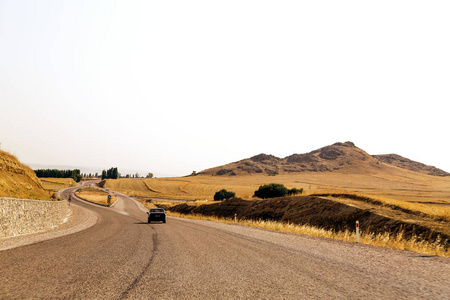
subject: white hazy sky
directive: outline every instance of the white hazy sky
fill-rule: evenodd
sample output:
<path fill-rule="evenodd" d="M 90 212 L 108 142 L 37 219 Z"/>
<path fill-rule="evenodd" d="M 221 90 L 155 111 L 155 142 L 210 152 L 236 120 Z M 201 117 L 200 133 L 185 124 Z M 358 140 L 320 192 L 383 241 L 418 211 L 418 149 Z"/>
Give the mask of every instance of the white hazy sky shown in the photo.
<path fill-rule="evenodd" d="M 450 171 L 449 147 L 450 53 L 450 1 L 267 1 L 263 0 L 191 1 L 45 1 L 0 0 L 0 141 L 2 149 L 15 154 L 24 163 L 88 167 L 130 169 L 162 175 L 183 175 L 264 153 L 283 157 L 295 153 L 305 153 L 336 142 L 351 141 L 370 154 L 394 153 Z"/>

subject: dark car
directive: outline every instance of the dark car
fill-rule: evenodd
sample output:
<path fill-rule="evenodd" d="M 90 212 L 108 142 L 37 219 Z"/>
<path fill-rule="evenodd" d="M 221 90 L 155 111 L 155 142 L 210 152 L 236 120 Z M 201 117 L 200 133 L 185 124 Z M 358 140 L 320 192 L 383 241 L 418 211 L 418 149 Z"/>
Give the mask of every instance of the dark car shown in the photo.
<path fill-rule="evenodd" d="M 148 223 L 150 223 L 153 221 L 161 221 L 164 223 L 166 223 L 166 214 L 164 209 L 160 208 L 153 208 L 148 212 L 146 213 L 150 216 L 148 216 Z"/>

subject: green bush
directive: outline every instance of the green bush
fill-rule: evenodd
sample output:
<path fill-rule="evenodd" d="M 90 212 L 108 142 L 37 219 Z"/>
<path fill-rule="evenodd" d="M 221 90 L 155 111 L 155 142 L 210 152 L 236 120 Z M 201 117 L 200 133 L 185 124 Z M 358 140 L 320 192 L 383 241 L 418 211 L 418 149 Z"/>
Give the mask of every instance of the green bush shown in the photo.
<path fill-rule="evenodd" d="M 270 184 L 260 186 L 258 190 L 254 193 L 253 197 L 256 197 L 264 199 L 268 198 L 283 197 L 287 195 L 288 194 L 288 190 L 285 186 L 281 184 L 272 183 Z"/>
<path fill-rule="evenodd" d="M 226 199 L 234 198 L 235 197 L 235 193 L 231 191 L 227 191 L 226 189 L 223 189 L 215 193 L 214 198 L 215 201 L 220 201 Z"/>

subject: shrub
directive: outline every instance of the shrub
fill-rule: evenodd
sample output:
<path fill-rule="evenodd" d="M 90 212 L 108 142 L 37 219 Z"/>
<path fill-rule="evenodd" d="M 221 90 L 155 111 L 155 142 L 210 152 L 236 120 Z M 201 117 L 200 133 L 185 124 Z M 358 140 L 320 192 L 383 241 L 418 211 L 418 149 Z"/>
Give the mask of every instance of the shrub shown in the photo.
<path fill-rule="evenodd" d="M 297 189 L 298 188 L 293 188 L 288 190 L 288 195 L 290 196 L 298 194 L 302 194 L 303 192 L 303 188 Z"/>
<path fill-rule="evenodd" d="M 288 194 L 288 190 L 285 186 L 281 184 L 272 183 L 270 184 L 260 186 L 258 190 L 254 193 L 253 197 L 256 197 L 264 199 L 269 198 L 282 197 L 287 195 Z"/>
<path fill-rule="evenodd" d="M 215 193 L 214 198 L 215 201 L 220 201 L 226 199 L 234 198 L 235 197 L 235 193 L 231 191 L 227 191 L 226 189 L 223 189 Z"/>

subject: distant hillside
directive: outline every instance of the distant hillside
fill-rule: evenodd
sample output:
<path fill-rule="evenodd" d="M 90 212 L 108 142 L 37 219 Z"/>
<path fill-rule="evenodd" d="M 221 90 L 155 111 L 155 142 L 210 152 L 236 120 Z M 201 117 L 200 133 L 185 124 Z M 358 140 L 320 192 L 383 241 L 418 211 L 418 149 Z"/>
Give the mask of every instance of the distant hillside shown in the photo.
<path fill-rule="evenodd" d="M 396 154 L 388 154 L 384 155 L 373 155 L 373 157 L 379 160 L 384 163 L 393 165 L 400 168 L 409 170 L 420 173 L 436 176 L 450 176 L 450 173 L 444 171 L 433 166 L 429 166 L 419 162 L 414 161 Z"/>
<path fill-rule="evenodd" d="M 258 174 L 265 174 L 270 175 L 285 174 L 305 172 L 327 172 L 339 170 L 343 172 L 360 173 L 369 173 L 375 171 L 388 171 L 392 169 L 391 165 L 401 168 L 430 175 L 449 176 L 450 174 L 436 168 L 402 158 L 402 159 L 395 159 L 391 156 L 374 156 L 370 155 L 350 142 L 336 143 L 305 154 L 294 154 L 283 158 L 279 158 L 273 155 L 261 154 L 249 158 L 225 165 L 205 170 L 199 173 L 204 175 L 221 176 L 225 175 L 228 176 Z M 401 156 L 394 157 L 401 158 Z"/>
<path fill-rule="evenodd" d="M 37 177 L 34 171 L 30 168 L 20 163 L 16 157 L 6 152 L 0 150 L 0 197 L 26 198 L 29 199 L 49 199 L 50 197 L 49 193 L 45 191 L 40 180 Z"/>

